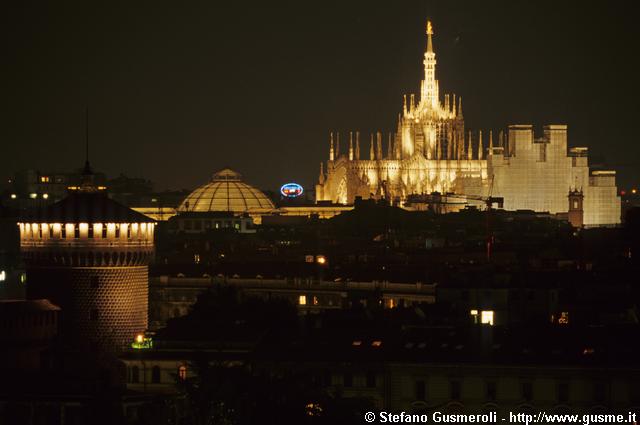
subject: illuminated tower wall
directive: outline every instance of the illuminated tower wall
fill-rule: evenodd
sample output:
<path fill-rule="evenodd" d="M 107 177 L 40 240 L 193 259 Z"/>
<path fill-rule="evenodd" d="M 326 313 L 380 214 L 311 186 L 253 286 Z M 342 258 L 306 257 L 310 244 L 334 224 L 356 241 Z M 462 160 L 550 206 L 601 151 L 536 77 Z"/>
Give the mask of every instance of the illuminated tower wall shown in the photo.
<path fill-rule="evenodd" d="M 27 271 L 27 297 L 31 299 L 46 298 L 62 308 L 62 335 L 67 341 L 82 345 L 96 345 L 109 350 L 118 350 L 131 342 L 136 334 L 147 329 L 148 297 L 148 265 L 154 253 L 154 224 L 150 219 L 115 202 L 99 191 L 86 192 L 79 191 L 32 217 L 19 223 L 21 248 Z"/>

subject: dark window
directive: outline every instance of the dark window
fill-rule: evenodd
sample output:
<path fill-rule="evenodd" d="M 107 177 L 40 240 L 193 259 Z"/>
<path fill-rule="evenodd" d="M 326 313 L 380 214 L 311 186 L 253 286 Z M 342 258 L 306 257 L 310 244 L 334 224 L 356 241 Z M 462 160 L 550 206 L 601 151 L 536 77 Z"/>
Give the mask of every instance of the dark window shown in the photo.
<path fill-rule="evenodd" d="M 102 238 L 105 239 L 107 238 L 107 226 L 108 225 L 104 224 L 102 226 Z"/>
<path fill-rule="evenodd" d="M 94 236 L 94 225 L 90 223 L 89 225 L 88 223 L 88 238 L 93 238 Z"/>
<path fill-rule="evenodd" d="M 487 399 L 487 400 L 492 401 L 496 401 L 497 397 L 497 385 L 495 381 L 488 381 L 486 385 L 487 395 L 486 393 Z"/>
<path fill-rule="evenodd" d="M 91 321 L 95 321 L 98 320 L 99 316 L 99 312 L 98 309 L 91 309 L 90 312 L 90 319 Z"/>
<path fill-rule="evenodd" d="M 127 238 L 130 239 L 131 237 L 131 231 L 132 231 L 131 227 L 132 227 L 131 225 L 127 225 Z"/>
<path fill-rule="evenodd" d="M 450 396 L 451 400 L 460 400 L 461 396 L 461 385 L 460 381 L 451 381 L 450 386 L 450 392 L 451 392 Z"/>
<path fill-rule="evenodd" d="M 63 224 L 61 226 L 61 238 L 64 239 L 66 238 L 66 226 L 67 225 Z"/>
<path fill-rule="evenodd" d="M 353 374 L 348 372 L 344 374 L 344 386 L 347 387 L 352 387 L 353 385 Z"/>
<path fill-rule="evenodd" d="M 160 383 L 160 370 L 159 366 L 153 366 L 152 370 L 152 374 L 151 379 L 152 383 Z"/>
<path fill-rule="evenodd" d="M 79 238 L 80 236 L 80 232 L 79 225 L 77 224 L 75 224 L 74 229 L 74 238 Z"/>
<path fill-rule="evenodd" d="M 376 386 L 376 376 L 375 372 L 369 371 L 366 376 L 366 386 L 369 388 L 375 388 Z"/>
<path fill-rule="evenodd" d="M 94 288 L 95 288 L 99 287 L 99 277 L 97 276 L 91 276 L 90 279 L 91 287 Z"/>
<path fill-rule="evenodd" d="M 194 229 L 197 230 L 201 230 L 202 228 L 202 221 L 198 220 L 195 220 L 194 223 Z"/>
<path fill-rule="evenodd" d="M 416 400 L 425 400 L 426 398 L 426 386 L 425 381 L 421 380 L 419 380 L 415 382 L 415 396 Z"/>
<path fill-rule="evenodd" d="M 558 402 L 561 403 L 567 403 L 569 399 L 569 387 L 568 383 L 560 383 L 558 386 Z"/>
<path fill-rule="evenodd" d="M 599 403 L 604 403 L 606 398 L 606 387 L 604 383 L 605 382 L 595 382 L 594 385 L 594 402 Z"/>
<path fill-rule="evenodd" d="M 332 385 L 332 375 L 330 371 L 325 371 L 323 375 L 324 383 L 325 386 L 328 387 Z"/>
<path fill-rule="evenodd" d="M 187 230 L 191 230 L 193 225 L 192 220 L 185 220 L 184 225 L 184 229 Z"/>
<path fill-rule="evenodd" d="M 134 383 L 138 383 L 139 381 L 139 367 L 137 366 L 133 366 L 131 369 L 131 382 Z"/>
<path fill-rule="evenodd" d="M 531 382 L 524 382 L 521 387 L 522 391 L 522 398 L 527 401 L 531 401 L 533 398 L 533 387 Z"/>
<path fill-rule="evenodd" d="M 117 224 L 115 226 L 115 238 L 119 238 L 120 236 L 120 226 L 121 225 Z"/>
<path fill-rule="evenodd" d="M 638 383 L 636 382 L 629 382 L 629 400 L 633 403 L 635 404 L 640 403 L 640 386 L 636 384 Z"/>

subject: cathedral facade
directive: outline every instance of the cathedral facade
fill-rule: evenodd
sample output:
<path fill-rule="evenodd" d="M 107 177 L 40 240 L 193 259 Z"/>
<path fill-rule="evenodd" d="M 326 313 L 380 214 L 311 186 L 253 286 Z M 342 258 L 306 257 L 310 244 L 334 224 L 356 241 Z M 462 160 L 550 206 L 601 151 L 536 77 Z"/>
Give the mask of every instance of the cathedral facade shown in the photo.
<path fill-rule="evenodd" d="M 395 135 L 390 133 L 385 144 L 381 132 L 370 136 L 368 158 L 361 152 L 360 132 L 349 132 L 348 148 L 341 152 L 339 134 L 331 134 L 326 172 L 322 162 L 316 192 L 316 200 L 351 205 L 356 197 L 384 199 L 405 207 L 410 196 L 436 192 L 476 201 L 489 196 L 504 198 L 504 208 L 510 210 L 525 209 L 556 214 L 570 213 L 580 206 L 582 222 L 585 226 L 614 225 L 620 223 L 620 199 L 617 194 L 614 171 L 589 171 L 587 149 L 582 147 L 567 149 L 567 127 L 563 125 L 545 125 L 543 137 L 535 138 L 531 125 L 510 125 L 506 134 L 501 131 L 495 141 L 491 131 L 486 141 L 481 131 L 474 134 L 465 130 L 461 97 L 445 95 L 442 103 L 436 76 L 436 57 L 432 43 L 433 29 L 429 21 L 427 27 L 427 47 L 424 56 L 424 79 L 421 83 L 419 96 L 405 96 Z"/>

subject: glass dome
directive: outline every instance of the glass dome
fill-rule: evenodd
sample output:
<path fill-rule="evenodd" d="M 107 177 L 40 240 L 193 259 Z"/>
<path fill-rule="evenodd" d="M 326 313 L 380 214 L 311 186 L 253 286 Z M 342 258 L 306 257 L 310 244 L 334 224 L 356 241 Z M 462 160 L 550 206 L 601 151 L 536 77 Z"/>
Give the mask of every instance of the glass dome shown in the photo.
<path fill-rule="evenodd" d="M 230 169 L 226 168 L 216 173 L 212 176 L 211 181 L 199 187 L 189 194 L 181 204 L 178 209 L 179 212 L 205 212 L 226 211 L 236 213 L 241 213 L 255 211 L 273 210 L 275 207 L 271 200 L 267 198 L 265 194 L 259 190 L 247 184 L 242 181 L 242 175 Z"/>

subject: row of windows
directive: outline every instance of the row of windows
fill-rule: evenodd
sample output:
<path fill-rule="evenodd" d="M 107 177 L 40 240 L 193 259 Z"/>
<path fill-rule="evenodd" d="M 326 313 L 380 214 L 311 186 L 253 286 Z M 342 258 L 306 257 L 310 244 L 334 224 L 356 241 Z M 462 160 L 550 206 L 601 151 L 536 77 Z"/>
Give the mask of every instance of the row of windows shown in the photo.
<path fill-rule="evenodd" d="M 137 366 L 132 366 L 129 370 L 130 375 L 129 378 L 129 382 L 134 383 L 140 383 L 141 379 L 140 368 Z M 161 371 L 160 367 L 156 365 L 151 368 L 151 384 L 161 384 Z M 185 365 L 181 365 L 176 371 L 175 375 L 177 383 L 178 382 L 186 380 L 187 376 L 187 368 Z"/>
<path fill-rule="evenodd" d="M 97 223 L 90 225 L 86 224 L 86 234 L 89 239 L 98 238 L 107 239 L 109 231 L 114 238 L 120 238 L 126 235 L 127 239 L 135 239 L 147 236 L 147 223 L 129 225 L 116 223 L 111 225 Z M 80 238 L 81 234 L 81 224 L 66 225 L 42 223 L 44 224 L 20 225 L 24 231 L 23 236 L 26 238 L 30 238 L 47 236 L 50 238 L 59 237 L 63 239 L 72 238 Z M 149 224 L 149 231 L 151 231 L 153 225 Z"/>
<path fill-rule="evenodd" d="M 234 220 L 234 221 L 229 220 L 223 221 L 197 220 L 184 220 L 182 227 L 186 230 L 193 230 L 212 229 L 230 228 L 232 227 L 237 230 L 241 230 L 241 221 Z"/>
<path fill-rule="evenodd" d="M 606 401 L 606 384 L 603 382 L 595 382 L 593 388 L 593 399 L 595 402 L 602 403 Z M 570 391 L 568 382 L 561 382 L 557 384 L 557 399 L 558 403 L 568 403 L 570 396 Z M 416 380 L 414 388 L 414 396 L 416 400 L 424 401 L 427 400 L 427 393 L 426 382 L 423 380 Z M 461 400 L 462 386 L 460 381 L 454 380 L 449 382 L 449 399 L 456 401 Z M 526 401 L 532 401 L 534 398 L 534 388 L 531 382 L 522 382 L 520 386 L 520 397 Z M 487 401 L 496 401 L 498 385 L 496 381 L 487 381 L 485 384 L 485 397 Z"/>
<path fill-rule="evenodd" d="M 50 325 L 56 323 L 56 313 L 53 311 L 45 312 L 16 317 L 9 320 L 0 321 L 0 327 L 7 328 L 11 328 L 27 326 L 35 326 Z"/>

